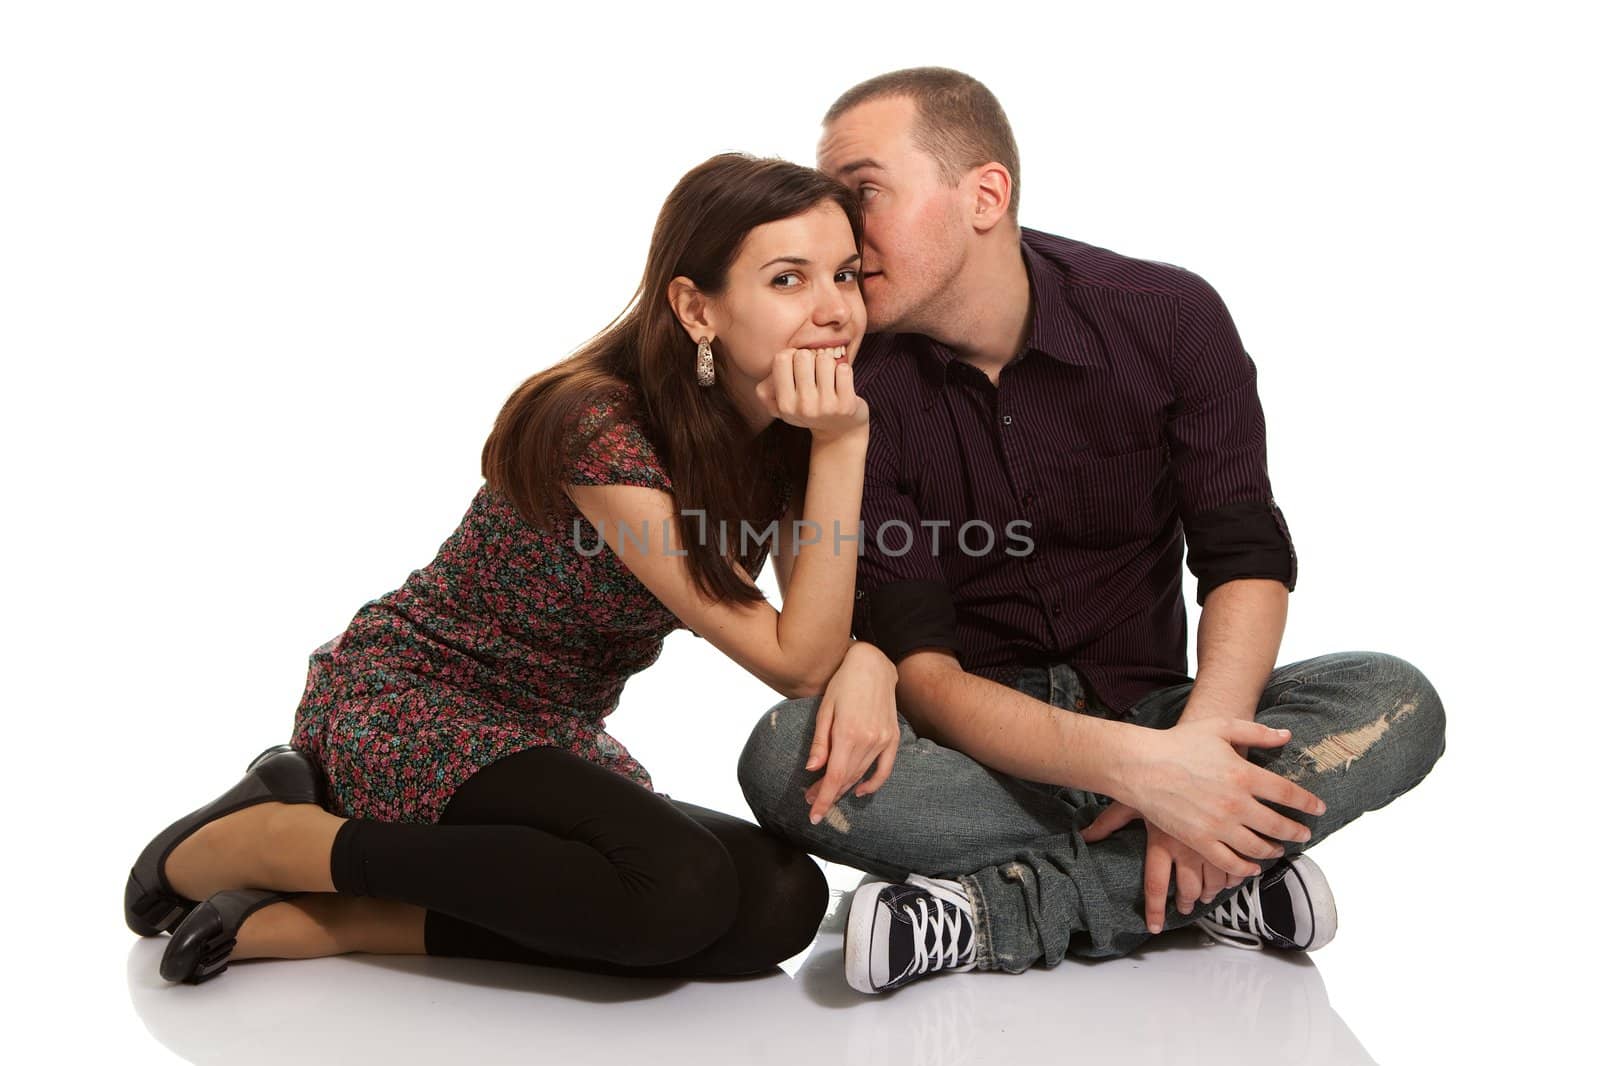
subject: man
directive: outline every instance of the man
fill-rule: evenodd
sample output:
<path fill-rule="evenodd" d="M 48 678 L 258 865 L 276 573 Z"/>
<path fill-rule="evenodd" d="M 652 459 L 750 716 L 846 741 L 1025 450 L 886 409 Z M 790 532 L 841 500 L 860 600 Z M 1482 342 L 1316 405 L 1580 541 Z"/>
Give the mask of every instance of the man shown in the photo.
<path fill-rule="evenodd" d="M 856 387 L 872 407 L 854 630 L 897 663 L 901 737 L 890 777 L 876 789 L 807 769 L 828 743 L 814 728 L 817 699 L 784 700 L 759 721 L 740 760 L 740 782 L 759 821 L 817 854 L 894 880 L 855 891 L 846 936 L 846 976 L 857 990 L 876 993 L 939 971 L 1055 966 L 1067 951 L 1092 958 L 1126 954 L 1157 932 L 1196 922 L 1214 939 L 1243 946 L 1314 950 L 1337 928 L 1331 890 L 1304 848 L 1415 786 L 1444 751 L 1444 711 L 1432 684 L 1407 661 L 1377 652 L 1345 652 L 1274 667 L 1298 565 L 1285 521 L 1272 496 L 1254 367 L 1217 292 L 1192 272 L 1018 226 L 1019 156 L 1003 110 L 984 86 L 956 70 L 917 67 L 876 77 L 846 92 L 825 116 L 817 166 L 854 189 L 863 207 L 863 292 L 874 336 L 857 358 Z M 1198 670 L 1188 677 L 1181 572 L 1185 543 L 1199 589 Z"/>

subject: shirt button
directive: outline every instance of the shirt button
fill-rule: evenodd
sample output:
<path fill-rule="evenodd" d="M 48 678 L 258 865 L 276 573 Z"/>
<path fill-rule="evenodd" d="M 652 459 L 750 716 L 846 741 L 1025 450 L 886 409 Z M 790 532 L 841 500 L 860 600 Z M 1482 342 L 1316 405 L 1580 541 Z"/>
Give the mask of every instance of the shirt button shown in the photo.
<path fill-rule="evenodd" d="M 1054 617 L 1059 617 L 1062 609 L 1059 603 L 1052 605 L 1050 614 Z"/>
<path fill-rule="evenodd" d="M 1008 415 L 1004 415 L 1001 420 L 1003 425 L 1009 426 L 1012 422 L 1012 416 Z"/>
<path fill-rule="evenodd" d="M 1031 492 L 1025 494 L 1022 498 L 1022 504 L 1025 506 L 1032 506 L 1036 497 Z"/>

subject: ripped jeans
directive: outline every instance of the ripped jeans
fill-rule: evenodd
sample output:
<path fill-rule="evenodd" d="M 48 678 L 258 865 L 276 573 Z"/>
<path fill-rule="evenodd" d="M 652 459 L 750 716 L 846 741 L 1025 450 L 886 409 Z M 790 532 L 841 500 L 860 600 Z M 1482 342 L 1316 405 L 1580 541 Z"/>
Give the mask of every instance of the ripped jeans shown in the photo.
<path fill-rule="evenodd" d="M 901 715 L 899 748 L 890 777 L 875 793 L 859 798 L 847 791 L 823 820 L 812 826 L 803 792 L 821 773 L 805 770 L 819 697 L 782 700 L 758 721 L 740 757 L 737 776 L 759 824 L 818 856 L 897 881 L 911 873 L 959 879 L 973 900 L 978 929 L 977 968 L 1022 972 L 1038 961 L 1053 967 L 1066 955 L 1113 958 L 1133 951 L 1149 938 L 1143 907 L 1144 823 L 1137 819 L 1100 842 L 1086 845 L 1080 833 L 1112 800 L 1105 795 L 1017 778 L 989 769 L 964 754 L 917 736 Z M 1405 660 L 1379 652 L 1342 652 L 1280 666 L 1271 673 L 1258 704 L 1256 720 L 1294 734 L 1281 748 L 1250 748 L 1249 760 L 1298 783 L 1326 802 L 1327 812 L 1317 817 L 1269 802 L 1266 806 L 1311 828 L 1310 842 L 1282 841 L 1286 861 L 1366 812 L 1383 807 L 1421 781 L 1445 750 L 1444 713 L 1439 696 L 1425 676 Z M 1114 717 L 1065 663 L 1025 668 L 1013 687 L 1051 705 L 1103 717 Z M 1150 692 L 1122 720 L 1154 729 L 1174 726 L 1185 708 L 1193 681 Z M 1237 886 L 1181 915 L 1170 889 L 1163 931 L 1184 927 L 1232 897 Z"/>

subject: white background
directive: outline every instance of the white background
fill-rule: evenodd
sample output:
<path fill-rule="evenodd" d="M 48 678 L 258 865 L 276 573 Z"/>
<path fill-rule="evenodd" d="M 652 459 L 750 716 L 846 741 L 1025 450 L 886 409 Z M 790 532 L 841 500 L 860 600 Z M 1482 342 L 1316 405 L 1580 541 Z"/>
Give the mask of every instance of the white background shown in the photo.
<path fill-rule="evenodd" d="M 26 1021 L 6 1034 L 37 1061 L 110 1057 L 129 1063 L 200 1054 L 150 1019 L 152 988 L 154 958 L 116 911 L 126 869 L 151 834 L 226 788 L 259 749 L 287 739 L 310 650 L 342 629 L 354 610 L 430 560 L 480 483 L 479 452 L 497 409 L 517 383 L 575 348 L 621 310 L 637 282 L 655 212 L 680 174 L 716 151 L 740 150 L 812 163 L 820 116 L 838 93 L 872 74 L 921 63 L 954 66 L 982 79 L 1004 104 L 1021 147 L 1022 223 L 1199 272 L 1221 292 L 1258 367 L 1273 481 L 1302 565 L 1279 661 L 1361 647 L 1401 654 L 1432 678 L 1449 712 L 1448 751 L 1425 784 L 1316 849 L 1340 901 L 1340 938 L 1312 958 L 1338 1016 L 1377 1062 L 1580 1056 L 1592 958 L 1595 725 L 1590 419 L 1595 401 L 1595 38 L 1580 5 L 984 4 L 363 4 L 4 4 L 0 18 L 0 353 L 4 360 L 6 720 L 12 730 L 6 909 Z M 733 764 L 753 721 L 780 697 L 683 631 L 629 685 L 610 726 L 671 795 L 746 815 Z M 1157 991 L 1132 979 L 1123 1061 L 1189 1061 L 1196 1045 L 1140 1043 L 1178 1001 L 1205 1006 L 1215 987 Z M 1073 1056 L 1081 1021 L 1028 1049 L 980 1016 L 947 1061 Z M 1046 973 L 939 978 L 1031 989 L 1046 1020 L 1114 968 L 1068 965 Z M 438 1007 L 439 1047 L 490 1062 L 449 1008 Z M 337 998 L 282 1020 L 297 1033 L 339 1029 Z M 826 1062 L 845 1055 L 820 1022 L 791 1055 Z M 798 987 L 763 1001 L 775 1020 L 809 1002 Z M 603 1032 L 551 1060 L 604 1061 Z M 288 984 L 300 962 L 238 968 Z M 179 1032 L 207 1010 L 193 999 L 166 1018 Z M 1246 1025 L 1206 1053 L 1257 1048 Z M 338 996 L 358 996 L 362 970 L 346 968 Z M 857 1032 L 890 1002 L 850 1011 Z"/>

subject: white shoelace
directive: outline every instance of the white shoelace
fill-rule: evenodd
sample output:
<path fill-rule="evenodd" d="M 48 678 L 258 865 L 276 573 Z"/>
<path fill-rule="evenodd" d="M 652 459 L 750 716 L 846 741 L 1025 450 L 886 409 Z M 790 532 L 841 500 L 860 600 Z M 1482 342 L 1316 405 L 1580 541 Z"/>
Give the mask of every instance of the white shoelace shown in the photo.
<path fill-rule="evenodd" d="M 962 908 L 952 897 L 952 893 L 924 878 L 914 875 L 906 880 L 922 887 L 935 897 L 931 909 L 927 899 L 919 899 L 914 904 L 901 905 L 912 926 L 914 955 L 909 969 L 916 972 L 944 969 L 972 968 L 975 959 L 962 966 L 961 961 L 960 935 L 963 922 L 970 927 L 971 922 L 965 913 L 955 913 Z M 967 951 L 974 954 L 975 937 L 969 934 Z M 927 946 L 928 932 L 932 932 L 933 948 Z M 958 898 L 965 900 L 964 892 Z"/>
<path fill-rule="evenodd" d="M 1203 930 L 1219 939 L 1225 939 L 1241 947 L 1257 950 L 1262 949 L 1264 938 L 1259 892 L 1261 877 L 1257 876 L 1246 880 L 1237 893 L 1224 904 L 1198 921 Z"/>

